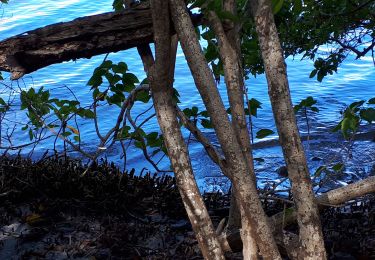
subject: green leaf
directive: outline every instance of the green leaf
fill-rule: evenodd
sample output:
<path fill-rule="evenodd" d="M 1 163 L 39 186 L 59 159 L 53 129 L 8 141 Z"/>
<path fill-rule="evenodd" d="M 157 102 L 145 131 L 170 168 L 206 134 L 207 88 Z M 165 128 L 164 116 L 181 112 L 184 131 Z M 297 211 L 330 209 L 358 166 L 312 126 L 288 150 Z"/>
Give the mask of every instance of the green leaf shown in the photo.
<path fill-rule="evenodd" d="M 313 69 L 315 70 L 311 71 L 310 76 L 309 74 L 309 78 L 311 78 L 315 77 L 315 76 L 317 73 L 318 72 L 317 69 Z"/>
<path fill-rule="evenodd" d="M 185 108 L 183 111 L 184 114 L 189 118 L 192 116 L 192 112 L 190 108 Z"/>
<path fill-rule="evenodd" d="M 114 75 L 108 72 L 108 73 L 105 74 L 106 79 L 107 79 L 110 84 L 111 85 L 113 86 L 114 85 L 121 80 L 121 77 L 119 75 L 115 74 Z"/>
<path fill-rule="evenodd" d="M 228 11 L 225 11 L 221 10 L 217 12 L 218 17 L 222 20 L 226 19 L 231 21 L 235 22 L 239 21 L 239 17 Z"/>
<path fill-rule="evenodd" d="M 336 172 L 339 172 L 343 170 L 344 166 L 344 164 L 342 163 L 338 163 L 333 166 L 332 165 L 332 169 Z"/>
<path fill-rule="evenodd" d="M 98 75 L 96 75 L 94 74 L 89 80 L 87 84 L 87 85 L 91 86 L 95 88 L 99 86 L 103 83 L 102 77 Z"/>
<path fill-rule="evenodd" d="M 201 119 L 201 125 L 205 128 L 209 129 L 213 128 L 213 126 L 211 120 L 205 119 Z"/>
<path fill-rule="evenodd" d="M 356 130 L 357 124 L 357 118 L 355 117 L 348 117 L 343 119 L 341 129 L 342 131 L 353 130 L 353 131 Z"/>
<path fill-rule="evenodd" d="M 92 119 L 95 118 L 95 113 L 89 109 L 84 109 L 83 117 L 84 116 L 86 118 Z"/>
<path fill-rule="evenodd" d="M 259 108 L 263 108 L 261 106 L 262 103 L 256 99 L 255 98 L 251 98 L 248 105 L 250 109 L 250 114 L 253 116 L 257 117 L 257 111 Z"/>
<path fill-rule="evenodd" d="M 308 107 L 310 107 L 318 102 L 315 100 L 314 99 L 312 96 L 309 96 L 305 99 L 301 101 L 303 102 L 301 102 L 303 106 Z"/>
<path fill-rule="evenodd" d="M 142 80 L 140 84 L 142 85 L 145 84 L 149 84 L 148 78 L 146 76 L 146 78 Z M 177 91 L 177 90 L 176 89 L 176 91 Z"/>
<path fill-rule="evenodd" d="M 311 107 L 310 109 L 314 112 L 318 113 L 319 111 L 320 110 L 316 107 Z"/>
<path fill-rule="evenodd" d="M 126 63 L 124 62 L 120 62 L 116 65 L 113 65 L 112 68 L 112 70 L 114 73 L 125 74 L 128 69 L 128 67 Z"/>
<path fill-rule="evenodd" d="M 131 127 L 129 126 L 125 126 L 119 129 L 117 139 L 126 139 L 130 137 L 129 132 L 130 129 L 131 131 Z"/>
<path fill-rule="evenodd" d="M 199 115 L 198 114 L 198 107 L 194 106 L 193 106 L 191 110 L 192 111 L 192 115 L 195 116 Z"/>
<path fill-rule="evenodd" d="M 61 136 L 66 137 L 67 137 L 72 134 L 70 131 L 67 131 L 63 133 L 62 132 Z"/>
<path fill-rule="evenodd" d="M 368 122 L 369 123 L 373 123 L 371 122 L 375 121 L 375 109 L 373 108 L 369 108 L 365 109 L 361 109 L 360 111 L 360 114 L 361 118 Z"/>
<path fill-rule="evenodd" d="M 24 131 L 28 129 L 28 125 L 26 125 L 22 127 L 22 128 L 20 129 Z"/>
<path fill-rule="evenodd" d="M 272 0 L 273 12 L 273 14 L 277 14 L 281 9 L 284 1 L 282 0 Z"/>
<path fill-rule="evenodd" d="M 81 141 L 80 140 L 80 137 L 77 135 L 72 138 L 77 142 Z"/>
<path fill-rule="evenodd" d="M 263 129 L 259 130 L 256 134 L 256 138 L 261 139 L 273 134 L 274 134 L 274 131 L 273 131 L 269 129 Z"/>
<path fill-rule="evenodd" d="M 103 62 L 100 66 L 102 68 L 110 69 L 112 67 L 113 63 L 111 60 L 107 60 Z"/>
<path fill-rule="evenodd" d="M 322 82 L 323 79 L 326 74 L 325 74 L 323 70 L 319 70 L 318 72 L 317 79 L 319 82 Z"/>
<path fill-rule="evenodd" d="M 7 104 L 0 96 L 0 105 L 7 106 Z"/>
<path fill-rule="evenodd" d="M 303 5 L 302 4 L 302 0 L 294 0 L 293 3 L 293 9 L 292 9 L 295 14 L 300 14 L 302 10 Z"/>
<path fill-rule="evenodd" d="M 130 73 L 125 73 L 122 78 L 124 85 L 130 84 L 139 83 L 139 80 L 138 79 L 134 74 Z"/>
<path fill-rule="evenodd" d="M 354 102 L 349 105 L 349 108 L 354 111 L 357 112 L 359 107 L 363 105 L 365 102 L 365 100 L 361 100 L 361 101 Z"/>
<path fill-rule="evenodd" d="M 114 10 L 116 11 L 120 11 L 124 10 L 123 1 L 124 0 L 114 0 L 112 5 Z"/>
<path fill-rule="evenodd" d="M 180 103 L 179 96 L 180 98 L 180 95 L 178 91 L 176 90 L 178 89 L 173 88 L 173 94 L 172 98 L 175 105 L 176 104 Z"/>
<path fill-rule="evenodd" d="M 323 166 L 319 166 L 316 170 L 314 174 L 314 177 L 318 177 L 317 178 L 321 176 L 321 174 L 326 168 L 326 167 L 324 164 Z"/>
<path fill-rule="evenodd" d="M 375 97 L 373 98 L 371 98 L 368 102 L 368 104 L 375 104 Z"/>
<path fill-rule="evenodd" d="M 294 112 L 296 113 L 303 107 L 299 104 L 298 104 L 294 106 Z"/>
<path fill-rule="evenodd" d="M 32 129 L 29 129 L 29 137 L 30 141 L 32 141 L 34 136 L 33 137 L 33 133 Z"/>
<path fill-rule="evenodd" d="M 120 92 L 116 92 L 111 96 L 107 96 L 107 100 L 109 104 L 114 104 L 118 106 L 121 106 L 121 101 L 122 103 L 125 99 L 125 95 Z"/>
<path fill-rule="evenodd" d="M 138 92 L 136 97 L 136 101 L 140 101 L 144 103 L 146 103 L 150 100 L 150 96 L 148 91 L 140 91 L 142 92 Z"/>

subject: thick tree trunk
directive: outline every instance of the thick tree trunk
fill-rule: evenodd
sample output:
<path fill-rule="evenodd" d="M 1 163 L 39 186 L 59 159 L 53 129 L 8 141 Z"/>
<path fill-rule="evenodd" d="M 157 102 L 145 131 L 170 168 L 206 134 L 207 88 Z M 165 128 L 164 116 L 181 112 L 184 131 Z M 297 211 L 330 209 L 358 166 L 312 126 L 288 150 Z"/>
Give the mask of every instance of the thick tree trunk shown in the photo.
<path fill-rule="evenodd" d="M 50 25 L 9 38 L 0 42 L 0 70 L 11 72 L 13 80 L 21 77 L 25 74 L 56 63 L 83 58 L 90 58 L 95 55 L 124 50 L 152 42 L 153 36 L 151 13 L 148 2 L 145 2 L 122 12 L 114 12 L 79 18 L 69 22 L 59 23 Z M 200 16 L 193 15 L 196 25 L 201 22 Z"/>
<path fill-rule="evenodd" d="M 304 151 L 297 126 L 289 89 L 286 67 L 272 11 L 271 1 L 267 0 L 251 0 L 253 14 L 268 83 L 270 99 L 280 139 L 280 143 L 282 148 L 292 186 L 292 191 L 295 204 L 297 209 L 301 251 L 304 259 L 326 259 L 326 256 L 318 209 L 314 199 L 311 181 Z"/>
<path fill-rule="evenodd" d="M 253 228 L 252 232 L 258 243 L 261 255 L 266 259 L 281 259 L 279 254 L 264 212 L 258 197 L 257 191 L 253 181 L 249 174 L 246 160 L 243 155 L 235 133 L 232 127 L 215 83 L 212 73 L 207 64 L 202 51 L 192 23 L 183 0 L 170 0 L 172 18 L 186 58 L 194 79 L 196 85 L 205 104 L 207 110 L 211 118 L 213 125 L 227 162 L 229 176 L 238 194 L 237 201 L 245 212 L 243 217 L 247 218 Z"/>
<path fill-rule="evenodd" d="M 217 236 L 194 178 L 187 147 L 185 143 L 178 124 L 176 111 L 173 102 L 173 89 L 172 87 L 174 70 L 172 65 L 172 59 L 174 64 L 177 47 L 177 38 L 175 38 L 174 45 L 172 50 L 171 46 L 168 2 L 163 0 L 151 0 L 152 14 L 155 36 L 154 35 L 156 55 L 155 64 L 150 67 L 149 65 L 152 55 L 149 47 L 147 53 L 141 52 L 145 65 L 150 68 L 148 75 L 149 80 L 158 121 L 164 137 L 164 140 L 175 175 L 180 193 L 189 218 L 196 236 L 203 255 L 205 259 L 224 259 L 224 254 Z M 171 51 L 173 51 L 173 56 L 171 60 Z"/>

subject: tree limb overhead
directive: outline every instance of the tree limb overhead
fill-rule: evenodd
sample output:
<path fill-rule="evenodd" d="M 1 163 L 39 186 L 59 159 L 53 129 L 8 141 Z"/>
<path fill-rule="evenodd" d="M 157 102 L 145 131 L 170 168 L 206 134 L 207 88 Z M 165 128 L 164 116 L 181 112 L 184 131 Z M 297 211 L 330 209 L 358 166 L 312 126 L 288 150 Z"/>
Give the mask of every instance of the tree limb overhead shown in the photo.
<path fill-rule="evenodd" d="M 28 73 L 32 72 L 49 65 L 82 58 L 90 58 L 93 56 L 111 52 L 115 52 L 135 47 L 142 44 L 147 44 L 153 42 L 153 34 L 151 14 L 148 2 L 121 12 L 113 12 L 79 18 L 69 22 L 59 23 L 50 25 L 20 34 L 4 40 L 0 42 L 0 71 L 12 72 L 12 79 L 17 79 Z M 199 24 L 199 17 L 194 16 L 195 24 Z"/>

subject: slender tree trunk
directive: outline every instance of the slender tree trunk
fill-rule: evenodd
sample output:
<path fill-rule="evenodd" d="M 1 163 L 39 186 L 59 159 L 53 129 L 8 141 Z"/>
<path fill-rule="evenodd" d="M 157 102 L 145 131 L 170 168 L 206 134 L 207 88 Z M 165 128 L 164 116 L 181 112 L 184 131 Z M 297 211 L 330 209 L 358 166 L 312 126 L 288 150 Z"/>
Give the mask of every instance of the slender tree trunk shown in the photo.
<path fill-rule="evenodd" d="M 248 165 L 250 170 L 250 174 L 252 174 L 251 170 L 253 167 L 253 163 L 252 152 L 250 144 L 247 139 L 248 139 L 248 134 L 246 122 L 246 117 L 239 114 L 239 119 L 245 118 L 245 120 L 236 124 L 232 117 L 232 125 L 239 130 L 236 130 L 238 136 L 240 136 L 242 151 L 247 157 Z M 241 52 L 239 32 L 239 25 L 230 20 L 224 20 L 223 25 L 226 35 L 226 37 L 230 44 L 232 48 L 234 48 L 237 54 L 237 57 L 241 57 Z M 227 226 L 227 230 L 235 230 L 241 227 L 241 221 L 240 210 L 235 200 L 236 192 L 232 189 L 231 197 L 231 201 L 228 220 Z M 228 0 L 223 2 L 223 7 L 224 11 L 230 12 L 234 15 L 237 15 L 236 0 Z M 243 80 L 241 80 L 241 88 L 234 91 L 240 91 L 243 95 Z M 242 74 L 242 66 L 237 77 L 243 79 Z M 233 96 L 228 92 L 233 92 L 233 88 L 227 88 L 228 96 Z M 241 67 L 241 61 L 238 58 L 238 62 Z M 254 171 L 254 180 L 256 183 L 256 177 Z M 244 108 L 243 99 L 241 103 Z M 237 115 L 238 110 L 234 111 Z M 244 114 L 244 109 L 242 113 Z"/>
<path fill-rule="evenodd" d="M 208 18 L 211 26 L 214 31 L 219 44 L 219 53 L 223 64 L 226 84 L 232 116 L 232 125 L 239 142 L 243 155 L 246 160 L 247 166 L 249 170 L 249 174 L 256 187 L 256 178 L 254 168 L 252 152 L 245 114 L 244 99 L 242 68 L 240 61 L 240 56 L 239 36 L 233 23 L 229 24 L 230 28 L 226 33 L 220 20 L 214 11 L 209 11 Z M 231 208 L 228 223 L 228 230 L 240 228 L 242 219 L 242 227 L 241 232 L 243 244 L 243 255 L 245 259 L 257 259 L 257 248 L 255 240 L 251 232 L 252 227 L 246 218 L 239 218 L 240 212 L 244 213 L 244 209 L 242 209 L 235 203 L 235 199 L 231 199 Z M 230 13 L 235 14 L 235 1 L 231 0 L 225 2 Z M 235 188 L 233 188 L 232 196 L 238 196 Z M 230 36 L 231 41 L 228 36 Z"/>
<path fill-rule="evenodd" d="M 205 259 L 224 259 L 224 255 L 215 231 L 194 178 L 193 172 L 186 144 L 181 133 L 173 100 L 173 91 L 172 84 L 173 78 L 172 59 L 174 64 L 177 44 L 177 39 L 174 40 L 174 48 L 172 50 L 171 45 L 168 2 L 161 0 L 151 0 L 152 14 L 154 29 L 155 50 L 156 56 L 155 63 L 150 66 L 152 59 L 152 55 L 149 48 L 140 50 L 148 75 L 149 80 L 158 121 L 163 134 L 165 143 L 172 166 L 174 170 L 177 183 L 182 199 L 203 255 Z M 171 60 L 171 50 L 174 55 Z"/>
<path fill-rule="evenodd" d="M 253 14 L 268 83 L 269 94 L 283 152 L 292 186 L 292 191 L 297 211 L 300 238 L 301 256 L 305 259 L 326 259 L 326 255 L 325 250 L 318 209 L 314 199 L 311 181 L 304 151 L 299 134 L 293 109 L 288 82 L 286 67 L 272 11 L 271 1 L 267 0 L 251 0 L 251 7 Z"/>
<path fill-rule="evenodd" d="M 210 116 L 216 133 L 226 159 L 231 180 L 238 194 L 237 201 L 244 210 L 243 217 L 247 219 L 253 228 L 252 232 L 259 246 L 260 252 L 264 259 L 281 259 L 280 255 L 268 224 L 266 216 L 263 210 L 253 181 L 249 174 L 248 167 L 235 133 L 232 127 L 215 83 L 212 73 L 207 64 L 202 51 L 196 34 L 183 0 L 170 0 L 171 13 L 175 28 L 180 40 L 182 48 L 193 76 L 196 85 L 205 104 L 207 110 Z"/>

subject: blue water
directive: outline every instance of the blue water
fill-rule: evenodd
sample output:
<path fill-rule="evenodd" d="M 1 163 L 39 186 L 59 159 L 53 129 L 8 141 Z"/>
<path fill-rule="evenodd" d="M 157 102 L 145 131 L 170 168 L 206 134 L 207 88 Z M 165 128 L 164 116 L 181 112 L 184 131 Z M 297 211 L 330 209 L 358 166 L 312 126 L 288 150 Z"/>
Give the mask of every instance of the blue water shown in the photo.
<path fill-rule="evenodd" d="M 339 111 L 343 109 L 344 105 L 362 99 L 368 99 L 375 96 L 375 71 L 373 62 L 371 57 L 365 57 L 358 61 L 349 56 L 336 75 L 326 77 L 322 84 L 308 77 L 313 67 L 313 61 L 302 61 L 298 58 L 287 60 L 289 79 L 293 102 L 297 102 L 311 95 L 318 100 L 319 114 L 311 115 L 312 131 L 317 132 L 327 132 L 340 118 Z M 50 1 L 46 0 L 32 1 L 23 1 L 11 0 L 8 5 L 2 5 L 0 9 L 0 40 L 53 23 L 69 21 L 78 17 L 112 11 L 111 0 L 99 1 L 78 0 L 62 1 Z M 82 105 L 89 105 L 91 96 L 90 89 L 86 84 L 95 67 L 101 63 L 105 56 L 101 55 L 90 59 L 83 59 L 50 66 L 25 76 L 17 82 L 5 82 L 16 88 L 26 89 L 30 87 L 38 88 L 43 86 L 51 91 L 51 95 L 61 98 L 72 98 L 68 88 L 74 92 Z M 175 86 L 179 92 L 182 108 L 196 106 L 201 110 L 205 110 L 194 84 L 181 50 L 179 49 L 176 67 Z M 257 99 L 263 103 L 258 118 L 254 119 L 255 131 L 264 128 L 275 128 L 267 92 L 267 87 L 264 75 L 260 75 L 255 78 L 251 77 L 246 83 L 249 90 L 249 96 Z M 192 139 L 189 143 L 194 168 L 201 185 L 205 185 L 206 177 L 220 175 L 219 170 L 205 155 L 202 147 Z M 276 146 L 255 150 L 255 157 L 263 157 L 265 162 L 256 164 L 260 178 L 270 179 L 278 177 L 272 174 L 278 165 L 283 164 L 280 149 Z M 136 74 L 141 81 L 145 76 L 142 64 L 136 50 L 128 50 L 108 55 L 113 62 L 126 61 L 132 73 Z M 97 148 L 98 140 L 91 121 L 81 120 L 79 123 L 85 150 L 93 151 Z M 113 126 L 117 110 L 116 106 L 98 109 L 100 117 L 100 128 L 103 133 Z M 134 167 L 138 169 L 146 167 L 152 171 L 152 166 L 145 162 L 140 151 L 130 145 L 127 155 L 127 167 Z M 358 153 L 366 155 L 357 163 L 369 168 L 373 164 L 375 159 L 373 154 L 374 144 L 370 142 L 358 145 Z M 25 115 L 15 110 L 10 115 L 12 121 L 4 122 L 2 129 L 9 127 L 15 122 L 25 122 Z M 28 133 L 16 130 L 12 140 L 14 145 L 21 144 L 28 140 Z M 119 146 L 107 151 L 106 156 L 121 165 L 122 161 L 119 157 L 121 151 Z M 34 154 L 40 154 L 46 149 L 51 149 L 53 142 L 52 138 L 36 147 Z M 134 116 L 148 108 L 150 104 L 145 105 L 137 102 L 132 112 Z M 145 132 L 158 131 L 155 118 L 145 125 Z M 318 145 L 315 150 L 307 146 L 308 156 L 321 153 L 324 147 Z M 225 87 L 223 83 L 218 86 L 225 103 L 228 104 Z M 163 159 L 160 164 L 161 169 L 169 170 L 169 164 L 167 159 Z M 301 133 L 306 135 L 306 128 L 304 122 L 299 120 Z M 215 141 L 212 131 L 204 130 L 214 143 Z M 25 148 L 23 152 L 28 152 L 31 148 Z M 312 168 L 318 167 L 312 163 Z M 276 138 L 275 134 L 269 138 Z M 262 175 L 263 171 L 269 174 Z M 57 144 L 61 148 L 61 142 Z M 1 93 L 3 97 L 7 94 Z"/>

